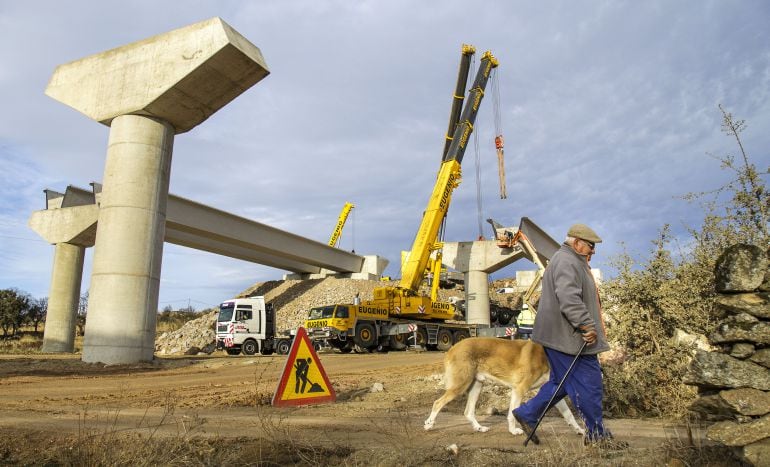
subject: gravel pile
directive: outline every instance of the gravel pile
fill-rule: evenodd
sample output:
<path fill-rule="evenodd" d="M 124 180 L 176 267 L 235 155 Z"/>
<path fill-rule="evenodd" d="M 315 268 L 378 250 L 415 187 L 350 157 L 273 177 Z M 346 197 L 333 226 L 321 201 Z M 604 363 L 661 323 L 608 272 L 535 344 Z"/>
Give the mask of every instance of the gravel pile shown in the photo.
<path fill-rule="evenodd" d="M 208 354 L 214 353 L 215 347 L 215 332 L 214 328 L 218 311 L 205 312 L 200 317 L 190 321 L 177 330 L 170 332 L 165 332 L 156 339 L 155 348 L 155 352 L 160 355 L 166 355 L 181 354 L 194 355 L 202 352 Z"/>

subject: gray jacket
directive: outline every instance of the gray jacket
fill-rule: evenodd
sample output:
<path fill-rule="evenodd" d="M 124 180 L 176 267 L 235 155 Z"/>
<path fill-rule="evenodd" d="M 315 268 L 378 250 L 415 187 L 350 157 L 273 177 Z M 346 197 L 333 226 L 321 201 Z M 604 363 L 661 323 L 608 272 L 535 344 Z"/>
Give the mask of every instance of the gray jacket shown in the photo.
<path fill-rule="evenodd" d="M 597 354 L 610 349 L 602 325 L 599 311 L 600 305 L 596 285 L 585 257 L 576 253 L 566 242 L 552 257 L 544 273 L 542 284 L 542 292 L 535 320 L 532 340 L 546 347 L 573 355 L 577 354 L 583 341 L 578 325 L 592 325 L 597 333 L 597 341 L 592 345 L 586 347 L 582 354 Z"/>

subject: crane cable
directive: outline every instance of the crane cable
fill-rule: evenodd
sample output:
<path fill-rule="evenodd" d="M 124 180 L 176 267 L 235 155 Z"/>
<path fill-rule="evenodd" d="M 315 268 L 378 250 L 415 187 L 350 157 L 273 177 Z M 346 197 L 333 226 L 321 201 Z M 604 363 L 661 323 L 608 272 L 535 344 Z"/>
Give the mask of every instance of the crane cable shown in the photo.
<path fill-rule="evenodd" d="M 475 175 L 476 189 L 477 211 L 478 233 L 478 239 L 483 240 L 483 204 L 481 187 L 480 170 L 481 162 L 478 135 L 479 131 L 473 132 L 473 139 L 475 154 Z"/>
<path fill-rule="evenodd" d="M 498 171 L 500 190 L 500 199 L 507 199 L 506 184 L 506 179 L 504 163 L 504 139 L 502 134 L 502 130 L 500 104 L 499 81 L 497 77 L 497 69 L 494 69 L 491 76 L 493 93 L 493 102 L 495 129 L 495 144 L 498 162 Z"/>
<path fill-rule="evenodd" d="M 480 132 L 480 128 L 477 120 L 475 130 L 472 136 L 473 136 L 475 167 L 476 198 L 477 208 L 478 237 L 479 241 L 483 239 L 483 202 L 481 186 L 481 179 L 480 175 L 481 167 L 481 162 L 478 136 Z M 492 72 L 494 74 L 494 68 Z"/>
<path fill-rule="evenodd" d="M 353 210 L 352 213 L 352 218 L 353 216 L 352 223 L 350 231 L 351 229 L 351 239 L 352 247 L 351 252 L 355 254 L 355 235 L 356 215 L 355 210 Z"/>

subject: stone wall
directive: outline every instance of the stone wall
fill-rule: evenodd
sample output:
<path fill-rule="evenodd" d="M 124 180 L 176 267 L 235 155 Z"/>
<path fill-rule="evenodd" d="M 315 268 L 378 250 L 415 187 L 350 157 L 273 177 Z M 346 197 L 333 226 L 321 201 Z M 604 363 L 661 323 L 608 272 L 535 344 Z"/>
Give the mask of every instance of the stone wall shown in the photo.
<path fill-rule="evenodd" d="M 770 249 L 766 251 L 754 245 L 737 244 L 729 248 L 718 258 L 715 269 L 717 316 L 715 331 L 709 335 L 709 342 L 719 350 L 710 352 L 702 350 L 697 351 L 685 379 L 685 383 L 698 386 L 699 397 L 690 408 L 706 420 L 715 422 L 706 430 L 709 440 L 734 448 L 737 455 L 751 465 L 770 465 L 770 292 Z"/>

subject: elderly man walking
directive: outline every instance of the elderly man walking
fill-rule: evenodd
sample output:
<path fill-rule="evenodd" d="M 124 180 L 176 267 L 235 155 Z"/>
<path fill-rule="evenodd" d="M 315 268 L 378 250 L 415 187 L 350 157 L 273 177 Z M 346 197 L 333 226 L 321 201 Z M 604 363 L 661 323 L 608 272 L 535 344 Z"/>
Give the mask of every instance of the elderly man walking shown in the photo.
<path fill-rule="evenodd" d="M 541 387 L 537 395 L 513 411 L 513 415 L 527 435 L 531 434 L 539 416 L 549 408 L 548 403 L 553 398 L 551 406 L 568 395 L 586 424 L 585 444 L 612 448 L 627 448 L 627 443 L 613 441 L 611 433 L 604 426 L 602 414 L 603 387 L 601 370 L 598 360 L 598 354 L 609 349 L 604 328 L 598 291 L 587 260 L 595 253 L 596 244 L 603 241 L 592 229 L 583 224 L 576 224 L 570 227 L 565 241 L 551 259 L 544 273 L 541 296 L 534 325 L 532 340 L 544 346 L 551 370 L 549 381 Z M 567 376 L 559 393 L 555 392 L 574 359 L 576 363 L 573 371 Z M 581 355 L 575 359 L 584 341 L 587 345 Z M 530 439 L 536 444 L 540 443 L 535 433 Z"/>

